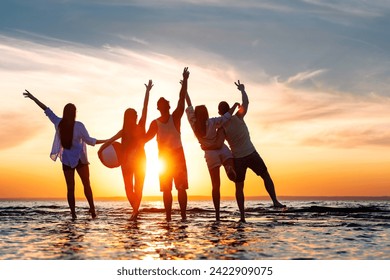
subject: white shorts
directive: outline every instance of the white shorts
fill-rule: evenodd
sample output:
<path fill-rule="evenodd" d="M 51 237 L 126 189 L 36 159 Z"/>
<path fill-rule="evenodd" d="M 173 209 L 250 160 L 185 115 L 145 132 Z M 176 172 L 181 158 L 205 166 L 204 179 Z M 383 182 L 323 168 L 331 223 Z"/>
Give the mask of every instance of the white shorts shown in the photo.
<path fill-rule="evenodd" d="M 205 159 L 209 170 L 214 168 L 219 167 L 224 164 L 225 161 L 231 158 L 233 158 L 233 156 L 229 148 L 224 144 L 221 149 L 215 150 L 205 150 Z"/>

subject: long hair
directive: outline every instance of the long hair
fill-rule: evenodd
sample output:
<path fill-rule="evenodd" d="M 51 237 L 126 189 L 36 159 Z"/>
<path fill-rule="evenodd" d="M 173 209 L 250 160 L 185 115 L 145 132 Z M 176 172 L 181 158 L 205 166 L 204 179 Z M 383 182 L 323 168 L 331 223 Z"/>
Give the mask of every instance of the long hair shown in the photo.
<path fill-rule="evenodd" d="M 70 149 L 72 145 L 73 135 L 73 131 L 75 122 L 76 114 L 76 107 L 73 103 L 69 103 L 64 107 L 63 112 L 63 117 L 59 124 L 59 130 L 61 142 L 62 147 L 66 149 Z"/>
<path fill-rule="evenodd" d="M 209 118 L 209 116 L 207 108 L 205 105 L 200 105 L 195 107 L 195 112 L 194 110 L 196 120 L 194 125 L 195 127 L 194 132 L 197 138 L 201 138 L 205 136 L 206 134 L 206 123 Z"/>
<path fill-rule="evenodd" d="M 138 137 L 137 132 L 138 134 L 137 121 L 137 113 L 134 109 L 130 108 L 129 108 L 125 111 L 124 116 L 124 118 L 122 132 L 122 142 L 123 146 L 126 150 L 131 147 L 133 147 L 136 142 Z"/>

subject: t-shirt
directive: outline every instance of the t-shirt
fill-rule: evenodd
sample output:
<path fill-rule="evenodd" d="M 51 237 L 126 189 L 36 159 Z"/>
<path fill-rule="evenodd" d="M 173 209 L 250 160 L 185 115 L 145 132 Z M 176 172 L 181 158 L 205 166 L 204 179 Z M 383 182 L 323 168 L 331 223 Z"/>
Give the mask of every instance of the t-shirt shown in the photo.
<path fill-rule="evenodd" d="M 224 116 L 219 117 L 215 117 L 209 118 L 206 122 L 206 134 L 203 138 L 198 138 L 199 143 L 206 148 L 216 143 L 215 142 L 217 137 L 217 132 L 216 130 L 221 127 L 225 123 L 229 121 L 232 115 L 228 112 L 223 115 Z M 186 110 L 187 117 L 192 128 L 194 132 L 195 130 L 195 125 L 196 119 L 194 110 L 193 106 L 188 106 Z"/>
<path fill-rule="evenodd" d="M 225 128 L 226 139 L 228 143 L 233 154 L 234 158 L 239 158 L 247 156 L 251 154 L 256 151 L 254 146 L 251 141 L 249 132 L 244 120 L 234 115 L 230 120 L 223 125 L 224 130 Z"/>
<path fill-rule="evenodd" d="M 159 149 L 160 152 L 164 150 L 174 150 L 182 147 L 181 136 L 180 132 L 177 130 L 174 124 L 172 115 L 170 116 L 167 123 L 164 123 L 158 120 L 156 120 L 157 124 L 157 141 Z"/>

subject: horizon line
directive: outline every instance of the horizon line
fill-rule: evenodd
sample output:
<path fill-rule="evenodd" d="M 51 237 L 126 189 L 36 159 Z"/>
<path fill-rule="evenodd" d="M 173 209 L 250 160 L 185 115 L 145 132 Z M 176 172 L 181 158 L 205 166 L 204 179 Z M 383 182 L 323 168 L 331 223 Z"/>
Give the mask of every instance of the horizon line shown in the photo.
<path fill-rule="evenodd" d="M 390 200 L 390 196 L 385 195 L 379 196 L 341 196 L 336 196 L 279 196 L 278 199 L 281 200 Z M 66 200 L 66 197 L 11 197 L 9 198 L 0 198 L 0 201 L 21 200 L 43 200 L 41 201 L 50 200 Z M 97 197 L 93 199 L 96 201 L 125 201 L 128 199 L 124 196 L 110 196 L 108 197 Z M 194 195 L 189 195 L 187 200 L 210 200 L 213 198 L 210 196 Z M 162 200 L 162 196 L 152 195 L 154 196 L 143 196 L 142 200 L 149 201 L 157 201 Z M 244 200 L 272 200 L 267 196 L 247 196 Z M 221 196 L 221 200 L 235 200 L 235 196 Z M 81 200 L 85 200 L 85 197 L 76 197 L 76 199 Z M 173 196 L 174 199 L 177 199 L 177 196 Z"/>

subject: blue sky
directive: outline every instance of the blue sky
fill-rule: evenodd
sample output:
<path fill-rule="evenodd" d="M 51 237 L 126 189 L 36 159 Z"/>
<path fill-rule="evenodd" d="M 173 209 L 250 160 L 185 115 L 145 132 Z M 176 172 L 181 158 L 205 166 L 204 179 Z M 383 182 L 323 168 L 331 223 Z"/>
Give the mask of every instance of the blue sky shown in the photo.
<path fill-rule="evenodd" d="M 41 0 L 27 1 L 12 1 L 2 1 L 0 15 L 0 30 L 3 35 L 28 39 L 42 43 L 55 44 L 52 40 L 62 40 L 77 44 L 83 44 L 99 48 L 106 44 L 139 50 L 162 53 L 184 59 L 191 57 L 195 59 L 202 58 L 205 53 L 222 57 L 240 70 L 251 69 L 250 78 L 265 80 L 276 77 L 281 81 L 286 81 L 300 73 L 306 73 L 304 81 L 298 79 L 292 80 L 293 86 L 315 87 L 324 87 L 337 91 L 346 91 L 358 94 L 374 93 L 389 96 L 389 48 L 390 4 L 386 1 L 207 1 L 48 1 Z"/>
<path fill-rule="evenodd" d="M 0 161 L 7 163 L 0 166 L 0 175 L 16 169 L 22 158 L 27 163 L 50 167 L 47 156 L 53 132 L 43 115 L 20 95 L 26 87 L 60 115 L 65 102 L 74 102 L 78 107 L 78 116 L 86 125 L 91 135 L 100 138 L 111 137 L 120 128 L 124 110 L 131 106 L 140 112 L 145 83 L 152 78 L 155 84 L 151 97 L 147 124 L 158 115 L 154 104 L 160 96 L 167 97 L 174 104 L 178 94 L 181 71 L 187 65 L 190 69 L 189 92 L 195 104 L 206 104 L 212 116 L 216 114 L 216 106 L 220 100 L 241 101 L 233 82 L 239 79 L 246 85 L 250 100 L 250 110 L 246 118 L 255 144 L 285 185 L 295 184 L 289 167 L 303 165 L 298 172 L 303 178 L 310 168 L 312 178 L 321 173 L 322 163 L 331 171 L 335 161 L 351 170 L 357 162 L 371 166 L 380 166 L 377 171 L 368 172 L 362 182 L 369 181 L 370 176 L 380 177 L 381 193 L 389 179 L 381 171 L 390 167 L 390 109 L 390 1 L 337 1 L 313 0 L 291 1 L 174 1 L 115 1 L 62 0 L 3 0 L 0 4 L 0 95 L 4 101 L 0 106 Z M 183 138 L 192 158 L 190 165 L 204 167 L 200 173 L 208 177 L 202 153 L 187 123 L 183 120 Z M 34 147 L 34 157 L 25 159 L 24 155 L 30 153 Z M 345 172 L 340 170 L 335 177 L 342 177 Z M 350 179 L 349 184 L 353 185 L 356 179 Z M 312 168 L 321 165 L 318 171 Z"/>

